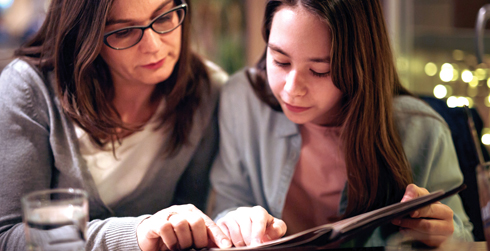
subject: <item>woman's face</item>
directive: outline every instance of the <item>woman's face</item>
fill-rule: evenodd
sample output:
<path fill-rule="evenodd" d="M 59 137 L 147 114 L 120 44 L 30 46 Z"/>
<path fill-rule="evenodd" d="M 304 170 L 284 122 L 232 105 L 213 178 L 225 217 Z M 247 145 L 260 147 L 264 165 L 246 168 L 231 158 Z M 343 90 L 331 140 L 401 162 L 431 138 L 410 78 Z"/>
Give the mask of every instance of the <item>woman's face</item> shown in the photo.
<path fill-rule="evenodd" d="M 329 27 L 316 16 L 300 7 L 283 7 L 278 10 L 273 18 L 267 50 L 267 69 L 268 81 L 274 95 L 278 100 L 286 116 L 293 122 L 298 124 L 311 123 L 322 125 L 335 125 L 338 121 L 338 113 L 340 109 L 342 93 L 333 83 L 330 74 L 330 61 L 331 35 Z"/>
<path fill-rule="evenodd" d="M 181 47 L 181 43 L 182 25 L 170 33 L 162 34 L 158 34 L 151 29 L 146 29 L 140 42 L 134 46 L 123 50 L 116 50 L 111 48 L 104 44 L 100 54 L 109 67 L 115 85 L 122 84 L 133 84 L 154 85 L 167 79 L 171 74 L 179 58 Z M 111 8 L 105 27 L 105 33 L 130 26 L 143 26 L 147 25 L 157 16 L 175 7 L 174 0 L 115 0 Z"/>

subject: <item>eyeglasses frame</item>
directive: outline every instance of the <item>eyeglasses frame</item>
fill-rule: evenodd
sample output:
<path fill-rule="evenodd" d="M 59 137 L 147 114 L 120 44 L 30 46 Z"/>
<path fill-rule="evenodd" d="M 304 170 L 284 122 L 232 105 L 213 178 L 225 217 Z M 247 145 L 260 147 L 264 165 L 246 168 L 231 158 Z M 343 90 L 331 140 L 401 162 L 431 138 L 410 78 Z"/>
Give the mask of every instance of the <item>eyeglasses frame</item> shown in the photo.
<path fill-rule="evenodd" d="M 104 44 L 113 49 L 118 50 L 122 50 L 130 48 L 136 45 L 140 42 L 144 35 L 145 30 L 150 28 L 156 33 L 161 35 L 164 34 L 172 32 L 180 26 L 181 26 L 184 21 L 188 11 L 188 5 L 183 1 L 181 2 L 183 3 L 167 11 L 156 17 L 146 26 L 131 26 L 122 28 L 112 31 L 108 32 L 104 34 L 104 38 L 103 40 Z M 137 42 L 134 44 L 130 46 L 122 48 L 117 48 L 110 45 L 107 41 L 107 37 L 121 31 L 128 29 L 141 29 L 142 31 L 141 35 Z M 179 10 L 179 9 L 183 9 L 184 11 L 184 16 L 182 20 L 177 26 L 170 30 L 162 32 L 157 31 L 153 28 L 153 24 L 160 18 L 165 15 L 171 12 Z"/>

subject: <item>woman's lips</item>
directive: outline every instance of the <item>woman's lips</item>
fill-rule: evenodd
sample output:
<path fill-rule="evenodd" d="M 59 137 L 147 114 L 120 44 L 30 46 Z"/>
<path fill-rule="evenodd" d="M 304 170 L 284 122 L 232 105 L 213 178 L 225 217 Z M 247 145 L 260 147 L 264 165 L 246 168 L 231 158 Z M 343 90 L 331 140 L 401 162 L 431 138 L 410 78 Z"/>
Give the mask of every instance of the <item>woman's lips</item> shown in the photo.
<path fill-rule="evenodd" d="M 293 106 L 286 103 L 285 104 L 286 108 L 290 111 L 296 113 L 304 112 L 305 111 L 311 108 L 312 107 L 305 107 Z"/>
<path fill-rule="evenodd" d="M 145 65 L 142 65 L 142 67 L 147 69 L 154 70 L 160 68 L 163 64 L 165 60 L 166 59 L 163 59 L 159 61 L 158 62 Z"/>

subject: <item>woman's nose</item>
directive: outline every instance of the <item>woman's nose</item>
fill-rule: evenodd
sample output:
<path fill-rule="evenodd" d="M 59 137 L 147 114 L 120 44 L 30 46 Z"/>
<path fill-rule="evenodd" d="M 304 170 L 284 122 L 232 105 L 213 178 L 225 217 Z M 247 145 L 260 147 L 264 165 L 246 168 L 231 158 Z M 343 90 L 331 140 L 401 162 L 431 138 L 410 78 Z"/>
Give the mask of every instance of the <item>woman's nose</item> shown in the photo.
<path fill-rule="evenodd" d="M 142 38 L 140 42 L 139 41 L 139 46 L 141 51 L 147 53 L 152 53 L 158 51 L 161 47 L 161 35 L 155 32 L 150 28 L 145 30 Z"/>
<path fill-rule="evenodd" d="M 307 89 L 303 80 L 301 79 L 301 75 L 296 70 L 292 70 L 287 76 L 285 81 L 284 90 L 291 96 L 302 96 L 306 94 L 307 90 Z"/>

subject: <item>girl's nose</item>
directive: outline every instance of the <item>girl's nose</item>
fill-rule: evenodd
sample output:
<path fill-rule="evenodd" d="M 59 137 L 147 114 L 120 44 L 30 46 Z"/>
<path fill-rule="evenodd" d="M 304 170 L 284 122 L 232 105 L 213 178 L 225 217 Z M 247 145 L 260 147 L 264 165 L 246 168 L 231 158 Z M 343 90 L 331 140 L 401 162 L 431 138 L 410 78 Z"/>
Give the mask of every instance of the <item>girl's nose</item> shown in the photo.
<path fill-rule="evenodd" d="M 306 94 L 307 90 L 303 80 L 302 80 L 300 75 L 297 70 L 292 70 L 287 76 L 285 81 L 284 90 L 291 96 L 302 96 Z"/>

